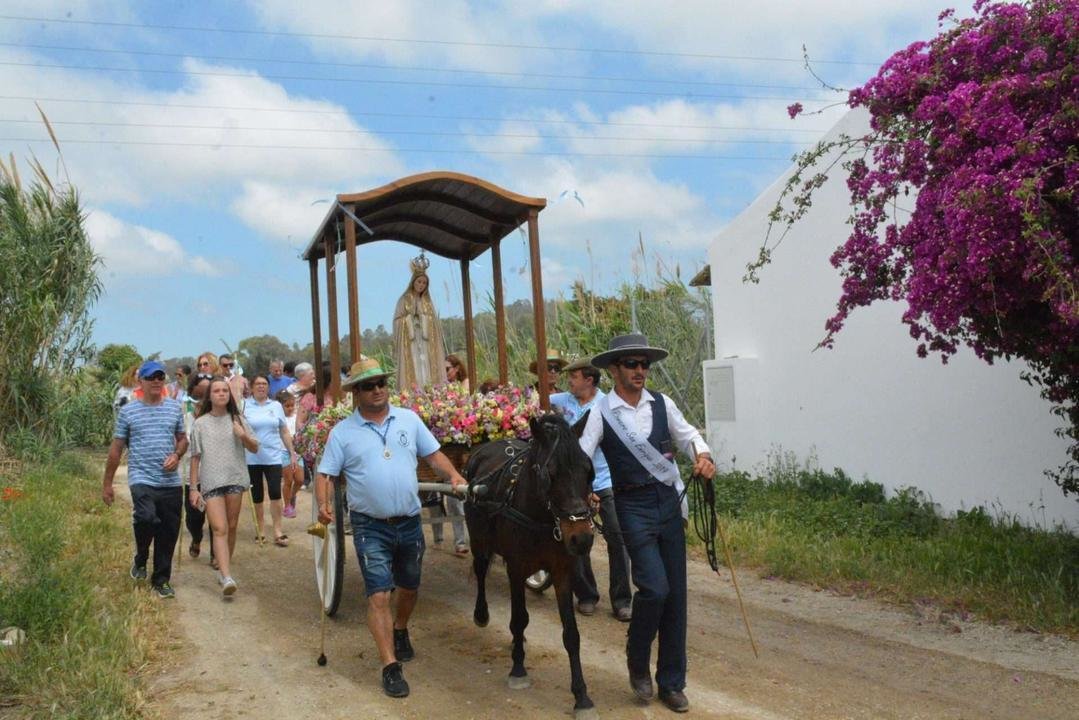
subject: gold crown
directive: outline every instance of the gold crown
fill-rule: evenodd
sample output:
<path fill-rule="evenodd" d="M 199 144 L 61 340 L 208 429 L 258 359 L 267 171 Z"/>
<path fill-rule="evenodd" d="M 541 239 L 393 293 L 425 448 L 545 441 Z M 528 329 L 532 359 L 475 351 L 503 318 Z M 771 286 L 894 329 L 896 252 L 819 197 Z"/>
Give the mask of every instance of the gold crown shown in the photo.
<path fill-rule="evenodd" d="M 410 260 L 409 263 L 412 275 L 415 276 L 421 274 L 425 274 L 430 264 L 430 260 L 426 258 L 425 254 L 422 250 L 420 255 Z"/>

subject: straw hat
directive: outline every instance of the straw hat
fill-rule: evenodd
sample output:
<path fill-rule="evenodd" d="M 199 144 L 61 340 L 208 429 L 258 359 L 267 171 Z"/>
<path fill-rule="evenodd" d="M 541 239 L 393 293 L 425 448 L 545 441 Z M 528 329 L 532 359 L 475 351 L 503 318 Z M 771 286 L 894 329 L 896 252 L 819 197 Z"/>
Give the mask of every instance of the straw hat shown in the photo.
<path fill-rule="evenodd" d="M 568 361 L 563 358 L 557 349 L 548 348 L 546 352 L 546 361 L 549 363 L 557 363 L 560 371 L 568 364 Z M 529 371 L 534 374 L 537 374 L 537 364 L 534 359 L 529 366 Z"/>
<path fill-rule="evenodd" d="M 362 356 L 360 360 L 352 364 L 348 376 L 341 384 L 341 388 L 346 388 L 358 383 L 365 381 L 390 376 L 391 372 L 384 371 L 381 367 L 379 361 L 373 358 Z"/>

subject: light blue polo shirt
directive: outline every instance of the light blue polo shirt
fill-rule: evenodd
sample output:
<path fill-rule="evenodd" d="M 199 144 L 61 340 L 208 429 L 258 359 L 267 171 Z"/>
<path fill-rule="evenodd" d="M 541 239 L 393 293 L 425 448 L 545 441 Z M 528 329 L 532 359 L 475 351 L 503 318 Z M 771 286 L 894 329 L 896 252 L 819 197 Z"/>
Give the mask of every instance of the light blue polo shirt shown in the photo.
<path fill-rule="evenodd" d="M 251 465 L 282 465 L 282 457 L 286 451 L 280 435 L 280 428 L 288 425 L 281 404 L 275 400 L 267 400 L 260 403 L 249 397 L 244 404 L 243 415 L 251 427 L 259 442 L 258 453 L 245 452 L 246 464 Z"/>
<path fill-rule="evenodd" d="M 603 391 L 597 389 L 596 395 L 589 402 L 582 406 L 574 395 L 569 392 L 561 392 L 550 395 L 549 399 L 551 406 L 561 412 L 569 424 L 573 425 L 584 413 L 593 408 L 597 401 L 606 396 Z M 592 459 L 595 475 L 592 488 L 594 492 L 611 488 L 612 484 L 611 476 L 608 464 L 601 450 L 597 449 Z"/>
<path fill-rule="evenodd" d="M 330 476 L 342 476 L 346 479 L 349 509 L 377 518 L 418 515 L 421 508 L 417 490 L 417 457 L 427 457 L 440 449 L 440 444 L 417 414 L 408 409 L 390 406 L 388 415 L 381 425 L 365 420 L 357 410 L 333 427 L 317 472 Z"/>

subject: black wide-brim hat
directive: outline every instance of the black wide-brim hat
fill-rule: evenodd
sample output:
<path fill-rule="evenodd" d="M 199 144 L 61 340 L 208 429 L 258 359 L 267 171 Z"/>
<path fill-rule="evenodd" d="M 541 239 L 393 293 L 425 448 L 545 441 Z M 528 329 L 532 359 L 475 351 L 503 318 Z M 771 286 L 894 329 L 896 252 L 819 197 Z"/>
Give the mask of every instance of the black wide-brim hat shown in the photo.
<path fill-rule="evenodd" d="M 614 360 L 627 355 L 643 355 L 653 362 L 666 358 L 669 354 L 667 350 L 650 346 L 647 339 L 643 334 L 632 333 L 626 335 L 616 336 L 610 340 L 608 350 L 598 354 L 592 358 L 592 366 L 601 369 L 606 369 Z"/>

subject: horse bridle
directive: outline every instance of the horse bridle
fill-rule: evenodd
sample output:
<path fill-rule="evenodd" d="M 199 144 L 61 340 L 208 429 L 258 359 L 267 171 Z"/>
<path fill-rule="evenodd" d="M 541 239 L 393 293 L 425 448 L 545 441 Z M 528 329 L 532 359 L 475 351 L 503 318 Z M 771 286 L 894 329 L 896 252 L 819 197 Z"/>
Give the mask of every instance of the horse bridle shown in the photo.
<path fill-rule="evenodd" d="M 550 488 L 552 483 L 548 466 L 561 439 L 557 436 L 542 466 L 537 461 L 532 464 L 533 471 L 541 480 L 543 492 L 547 500 L 547 508 L 554 520 L 553 536 L 556 542 L 562 542 L 561 521 L 572 522 L 581 522 L 587 520 L 592 528 L 592 514 L 586 501 L 586 515 L 570 514 L 559 516 L 550 499 Z"/>
<path fill-rule="evenodd" d="M 510 520 L 533 531 L 545 531 L 548 526 L 537 522 L 512 506 L 513 499 L 517 488 L 517 478 L 528 454 L 532 453 L 534 448 L 530 445 L 518 454 L 510 444 L 505 450 L 508 457 L 504 464 L 470 484 L 483 484 L 490 478 L 508 472 L 510 476 L 509 488 L 502 502 L 472 499 L 473 503 L 480 506 L 488 505 L 487 512 L 492 515 L 504 515 Z M 560 521 L 577 522 L 588 520 L 592 524 L 592 514 L 579 515 L 572 513 L 560 516 L 552 504 L 549 494 L 552 482 L 548 466 L 561 438 L 556 438 L 543 464 L 532 462 L 532 469 L 540 481 L 542 493 L 546 498 L 547 510 L 551 513 L 553 520 L 553 537 L 557 543 L 562 541 Z"/>

